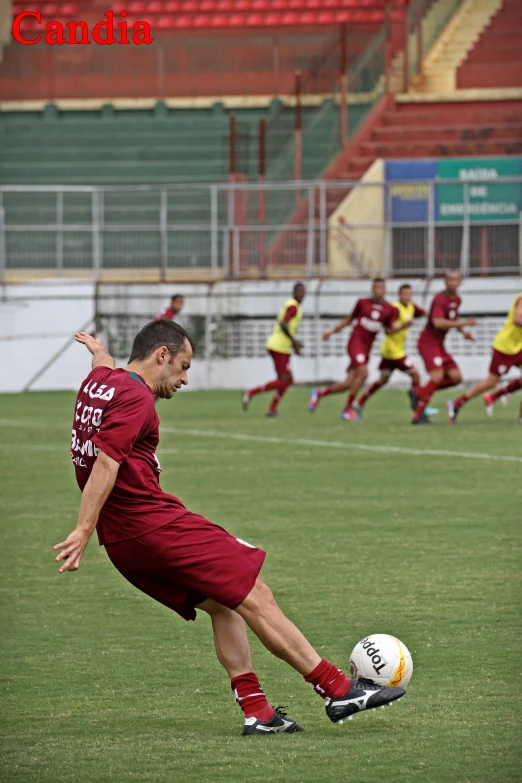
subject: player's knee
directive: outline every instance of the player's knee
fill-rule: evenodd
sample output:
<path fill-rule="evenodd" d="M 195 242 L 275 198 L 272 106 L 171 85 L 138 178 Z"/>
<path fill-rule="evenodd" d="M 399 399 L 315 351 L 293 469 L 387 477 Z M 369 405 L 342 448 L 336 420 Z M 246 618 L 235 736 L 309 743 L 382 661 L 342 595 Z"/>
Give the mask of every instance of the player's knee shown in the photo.
<path fill-rule="evenodd" d="M 252 611 L 257 613 L 261 612 L 267 607 L 276 604 L 273 594 L 268 585 L 258 578 L 249 594 L 244 600 L 238 609 L 244 608 L 247 611 Z"/>
<path fill-rule="evenodd" d="M 286 373 L 281 376 L 281 380 L 282 380 L 288 385 L 292 385 L 293 383 L 293 377 L 291 373 Z"/>
<path fill-rule="evenodd" d="M 462 382 L 462 376 L 459 370 L 452 372 L 449 376 L 454 385 L 457 385 Z"/>

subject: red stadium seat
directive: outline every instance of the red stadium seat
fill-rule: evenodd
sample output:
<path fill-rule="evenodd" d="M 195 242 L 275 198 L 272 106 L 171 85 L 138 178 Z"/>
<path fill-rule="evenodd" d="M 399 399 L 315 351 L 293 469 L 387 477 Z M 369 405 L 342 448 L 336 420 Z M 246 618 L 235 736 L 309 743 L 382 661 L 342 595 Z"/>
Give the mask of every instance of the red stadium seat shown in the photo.
<path fill-rule="evenodd" d="M 228 16 L 228 25 L 231 27 L 236 27 L 240 28 L 244 26 L 244 16 L 240 14 L 232 14 Z"/>
<path fill-rule="evenodd" d="M 334 24 L 335 20 L 335 16 L 333 12 L 329 11 L 323 11 L 317 15 L 317 22 L 320 24 Z"/>
<path fill-rule="evenodd" d="M 133 0 L 133 2 L 130 2 L 127 9 L 130 15 L 131 14 L 141 15 L 147 12 L 147 4 L 141 0 Z"/>
<path fill-rule="evenodd" d="M 71 3 L 63 3 L 60 8 L 60 14 L 67 17 L 73 18 L 78 12 L 78 7 Z"/>
<path fill-rule="evenodd" d="M 229 17 L 223 14 L 217 14 L 209 18 L 211 21 L 211 27 L 224 27 L 229 26 L 228 21 Z M 243 18 L 242 23 L 244 27 L 244 20 Z"/>
<path fill-rule="evenodd" d="M 197 13 L 199 10 L 199 5 L 197 0 L 184 0 L 182 7 L 182 12 L 185 14 Z"/>
<path fill-rule="evenodd" d="M 176 28 L 188 28 L 192 27 L 192 17 L 188 15 L 180 15 L 174 18 L 174 24 Z"/>
<path fill-rule="evenodd" d="M 281 18 L 280 14 L 276 13 L 268 13 L 264 15 L 264 20 L 263 22 L 264 26 L 279 26 L 281 22 Z"/>
<path fill-rule="evenodd" d="M 201 0 L 200 7 L 200 11 L 203 13 L 213 13 L 217 10 L 216 7 L 216 0 Z"/>
<path fill-rule="evenodd" d="M 52 3 L 45 3 L 41 8 L 42 16 L 51 17 L 56 17 L 60 12 L 59 5 Z"/>
<path fill-rule="evenodd" d="M 233 0 L 218 0 L 216 8 L 217 12 L 230 12 L 236 10 L 234 5 Z"/>
<path fill-rule="evenodd" d="M 162 16 L 155 22 L 155 26 L 159 29 L 172 29 L 175 25 L 175 18 L 172 16 Z"/>
<path fill-rule="evenodd" d="M 148 13 L 154 14 L 158 14 L 163 13 L 164 9 L 164 4 L 158 0 L 154 0 L 148 3 L 147 9 Z"/>
<path fill-rule="evenodd" d="M 251 5 L 252 10 L 257 11 L 267 11 L 271 10 L 271 3 L 266 0 L 252 0 Z"/>
<path fill-rule="evenodd" d="M 165 3 L 165 13 L 180 13 L 182 10 L 182 3 L 178 0 L 168 0 Z"/>
<path fill-rule="evenodd" d="M 263 14 L 259 13 L 254 13 L 246 15 L 246 25 L 250 27 L 254 27 L 263 26 Z"/>

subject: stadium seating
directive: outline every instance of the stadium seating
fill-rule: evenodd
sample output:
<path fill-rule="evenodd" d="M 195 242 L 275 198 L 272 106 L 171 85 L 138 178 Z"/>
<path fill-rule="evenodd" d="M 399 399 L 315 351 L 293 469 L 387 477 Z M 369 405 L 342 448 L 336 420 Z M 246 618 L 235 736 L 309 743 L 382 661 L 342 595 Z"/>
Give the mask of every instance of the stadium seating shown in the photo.
<path fill-rule="evenodd" d="M 386 0 L 132 0 L 128 2 L 117 2 L 110 7 L 117 15 L 122 9 L 128 12 L 127 22 L 131 25 L 136 21 L 145 20 L 156 30 L 217 28 L 272 27 L 331 25 L 347 22 L 354 23 L 380 23 L 384 20 Z M 43 22 L 55 19 L 65 23 L 76 17 L 83 18 L 97 16 L 100 20 L 107 9 L 99 2 L 89 4 L 76 0 L 76 2 L 50 3 L 45 2 L 29 4 L 20 0 L 14 2 L 12 11 L 15 15 L 24 10 L 40 10 Z M 403 8 L 408 5 L 408 0 L 393 0 L 391 6 L 392 14 L 400 14 Z M 23 29 L 34 29 L 35 20 L 26 19 Z"/>
<path fill-rule="evenodd" d="M 522 87 L 522 3 L 518 0 L 504 0 L 503 5 L 483 32 L 475 45 L 457 71 L 457 88 L 470 88 Z"/>

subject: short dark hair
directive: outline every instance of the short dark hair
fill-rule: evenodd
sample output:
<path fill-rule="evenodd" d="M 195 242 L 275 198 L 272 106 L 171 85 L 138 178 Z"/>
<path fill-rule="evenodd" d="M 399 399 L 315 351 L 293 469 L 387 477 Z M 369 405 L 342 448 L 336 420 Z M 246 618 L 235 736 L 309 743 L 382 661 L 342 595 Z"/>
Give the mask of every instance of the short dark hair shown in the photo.
<path fill-rule="evenodd" d="M 301 287 L 304 289 L 305 289 L 305 285 L 301 282 L 299 281 L 294 284 L 293 290 L 294 294 L 295 292 L 297 289 L 297 288 Z"/>
<path fill-rule="evenodd" d="M 174 357 L 183 350 L 186 341 L 188 341 L 194 351 L 196 345 L 195 341 L 184 328 L 177 323 L 166 319 L 160 319 L 151 322 L 141 329 L 134 339 L 131 354 L 129 359 L 129 363 L 133 361 L 142 361 L 149 357 L 154 351 L 163 346 L 165 346 Z"/>
<path fill-rule="evenodd" d="M 398 291 L 399 295 L 403 290 L 407 289 L 411 289 L 411 285 L 407 283 L 404 283 L 399 287 Z"/>
<path fill-rule="evenodd" d="M 381 277 L 374 277 L 372 281 L 372 285 L 376 283 L 381 283 L 385 284 L 385 279 Z"/>
<path fill-rule="evenodd" d="M 184 295 L 179 293 L 175 293 L 177 294 L 172 295 L 171 300 L 171 302 L 178 298 L 180 298 L 184 299 Z"/>

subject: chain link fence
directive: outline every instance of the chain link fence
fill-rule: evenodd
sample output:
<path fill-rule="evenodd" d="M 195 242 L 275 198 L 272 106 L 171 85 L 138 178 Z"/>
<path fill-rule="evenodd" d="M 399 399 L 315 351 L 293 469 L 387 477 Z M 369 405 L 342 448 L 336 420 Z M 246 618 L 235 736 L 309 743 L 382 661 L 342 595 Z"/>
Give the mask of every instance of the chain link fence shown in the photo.
<path fill-rule="evenodd" d="M 409 276 L 432 278 L 450 268 L 460 269 L 464 277 L 478 275 L 521 274 L 521 241 L 520 198 L 493 195 L 508 184 L 510 193 L 521 193 L 522 178 L 511 177 L 488 183 L 491 198 L 473 196 L 489 190 L 479 184 L 444 180 L 444 187 L 455 185 L 450 202 L 445 203 L 437 180 L 421 183 L 426 195 L 409 223 L 395 219 L 391 184 L 381 181 L 313 181 L 253 184 L 247 183 L 170 186 L 99 187 L 93 186 L 0 186 L 0 279 L 6 281 L 37 276 L 86 277 L 97 280 L 111 279 L 206 280 L 275 277 L 312 277 L 365 278 L 379 273 L 388 277 Z"/>

